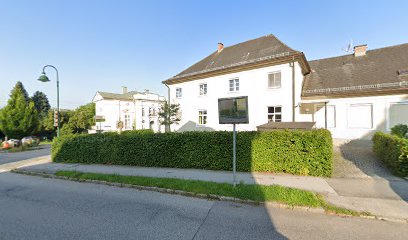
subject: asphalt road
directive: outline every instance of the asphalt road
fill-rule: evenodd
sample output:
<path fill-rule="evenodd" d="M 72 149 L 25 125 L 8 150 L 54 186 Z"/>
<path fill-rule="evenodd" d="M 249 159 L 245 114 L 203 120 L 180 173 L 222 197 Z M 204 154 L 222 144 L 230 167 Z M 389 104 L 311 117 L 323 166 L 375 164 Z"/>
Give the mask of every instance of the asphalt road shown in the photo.
<path fill-rule="evenodd" d="M 15 162 L 28 159 L 33 158 L 49 155 L 50 155 L 50 151 L 51 145 L 41 145 L 39 150 L 33 150 L 20 152 L 10 153 L 4 152 L 0 152 L 0 164 L 10 163 L 11 162 Z"/>
<path fill-rule="evenodd" d="M 262 205 L 256 206 L 227 202 L 213 201 L 132 189 L 118 188 L 94 184 L 73 182 L 7 173 L 1 173 L 0 178 L 0 239 L 167 239 L 408 239 L 408 224 L 357 218 L 345 218 L 301 211 L 273 208 L 266 208 Z"/>

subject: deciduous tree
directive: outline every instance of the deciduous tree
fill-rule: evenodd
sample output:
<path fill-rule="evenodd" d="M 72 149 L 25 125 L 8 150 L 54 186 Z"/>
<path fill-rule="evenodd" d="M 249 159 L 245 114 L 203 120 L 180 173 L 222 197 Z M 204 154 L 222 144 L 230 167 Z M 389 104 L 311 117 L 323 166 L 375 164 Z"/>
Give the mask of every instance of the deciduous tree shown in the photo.
<path fill-rule="evenodd" d="M 160 124 L 166 126 L 166 132 L 170 132 L 170 126 L 173 124 L 179 124 L 177 123 L 181 120 L 179 116 L 179 111 L 180 107 L 179 104 L 170 104 L 170 105 L 166 102 L 164 102 L 161 107 L 159 112 Z"/>

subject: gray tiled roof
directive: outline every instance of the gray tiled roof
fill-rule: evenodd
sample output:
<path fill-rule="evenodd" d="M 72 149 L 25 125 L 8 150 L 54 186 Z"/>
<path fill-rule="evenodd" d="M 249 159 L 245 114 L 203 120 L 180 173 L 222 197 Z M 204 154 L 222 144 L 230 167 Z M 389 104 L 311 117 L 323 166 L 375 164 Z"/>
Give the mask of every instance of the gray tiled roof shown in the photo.
<path fill-rule="evenodd" d="M 215 51 L 210 55 L 196 63 L 180 73 L 168 80 L 176 79 L 181 77 L 190 76 L 206 72 L 210 72 L 235 66 L 245 65 L 246 64 L 277 57 L 292 55 L 299 52 L 290 48 L 273 35 L 267 35 L 262 37 L 261 37 L 224 48 L 221 52 Z"/>
<path fill-rule="evenodd" d="M 302 97 L 325 96 L 329 96 L 366 93 L 373 94 L 379 91 L 389 90 L 408 91 L 408 61 L 408 43 L 399 45 L 372 50 L 367 51 L 366 56 L 355 57 L 354 54 L 318 60 L 308 62 L 311 68 L 311 73 L 305 76 Z"/>
<path fill-rule="evenodd" d="M 130 91 L 130 92 L 123 94 L 114 93 L 102 92 L 97 92 L 105 99 L 110 99 L 127 100 L 133 100 L 133 95 L 139 93 L 136 91 Z"/>

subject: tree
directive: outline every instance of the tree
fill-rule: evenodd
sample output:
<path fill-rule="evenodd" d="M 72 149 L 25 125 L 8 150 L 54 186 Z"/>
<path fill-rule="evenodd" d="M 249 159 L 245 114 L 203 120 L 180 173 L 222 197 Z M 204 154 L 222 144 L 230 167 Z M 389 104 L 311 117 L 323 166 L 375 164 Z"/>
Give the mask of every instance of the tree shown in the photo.
<path fill-rule="evenodd" d="M 166 126 L 166 132 L 170 132 L 170 126 L 173 124 L 179 124 L 177 123 L 181 120 L 179 116 L 179 111 L 180 107 L 179 104 L 171 104 L 169 105 L 166 100 L 161 106 L 159 113 L 160 124 Z"/>
<path fill-rule="evenodd" d="M 91 103 L 81 106 L 74 111 L 70 117 L 68 122 L 61 128 L 62 135 L 81 133 L 87 132 L 87 130 L 91 128 L 91 127 L 94 123 L 95 109 L 95 105 L 94 103 Z"/>
<path fill-rule="evenodd" d="M 17 138 L 19 139 L 25 136 L 30 135 L 37 129 L 38 125 L 38 114 L 33 101 L 31 101 L 22 83 L 21 82 L 17 82 L 10 95 L 10 99 L 8 100 L 7 104 L 4 108 L 0 110 L 0 128 L 3 133 L 7 136 L 11 138 Z"/>
<path fill-rule="evenodd" d="M 37 90 L 31 98 L 35 105 L 35 107 L 37 111 L 41 116 L 45 116 L 48 112 L 50 108 L 51 108 L 47 97 L 43 92 L 38 91 Z"/>
<path fill-rule="evenodd" d="M 20 89 L 23 95 L 26 102 L 29 102 L 30 100 L 28 92 L 27 92 L 22 83 L 23 82 L 18 81 L 15 86 L 15 88 Z"/>
<path fill-rule="evenodd" d="M 42 123 L 43 133 L 45 133 L 46 136 L 50 138 L 56 135 L 56 128 L 54 125 L 54 109 L 50 109 L 47 114 Z M 64 126 L 64 125 L 68 123 L 70 118 L 73 114 L 74 111 L 72 110 L 60 110 L 60 124 L 61 130 Z"/>

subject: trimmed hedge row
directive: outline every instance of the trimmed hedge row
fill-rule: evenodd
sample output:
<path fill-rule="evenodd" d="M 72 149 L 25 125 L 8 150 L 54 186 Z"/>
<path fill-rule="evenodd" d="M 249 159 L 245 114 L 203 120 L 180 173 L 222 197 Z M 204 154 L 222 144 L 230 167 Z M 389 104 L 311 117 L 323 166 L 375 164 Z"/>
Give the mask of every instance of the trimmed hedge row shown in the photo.
<path fill-rule="evenodd" d="M 394 174 L 403 177 L 408 177 L 408 140 L 397 136 L 384 133 L 380 132 L 376 132 L 372 139 L 373 143 L 373 150 L 376 154 L 387 167 L 389 167 Z"/>
<path fill-rule="evenodd" d="M 160 133 L 154 134 L 147 132 L 140 133 L 132 132 L 124 134 L 109 133 L 105 134 L 83 135 L 67 137 L 61 137 L 55 140 L 52 146 L 52 157 L 54 162 L 65 162 L 128 165 L 151 167 L 189 168 L 215 170 L 232 170 L 232 132 L 195 132 L 173 133 Z M 330 176 L 332 172 L 332 141 L 330 132 L 322 129 L 307 131 L 293 130 L 265 132 L 237 132 L 237 171 L 244 171 L 284 172 L 301 175 L 324 176 Z"/>

